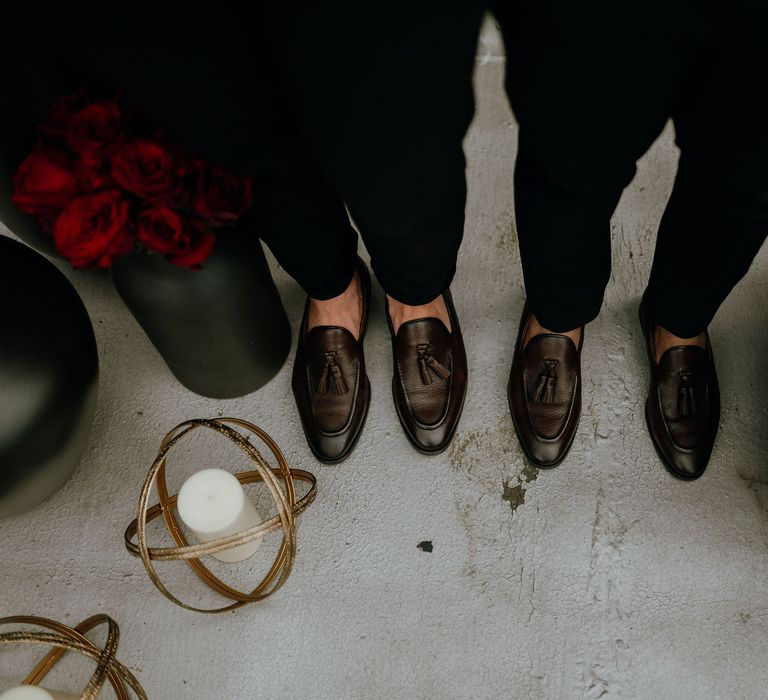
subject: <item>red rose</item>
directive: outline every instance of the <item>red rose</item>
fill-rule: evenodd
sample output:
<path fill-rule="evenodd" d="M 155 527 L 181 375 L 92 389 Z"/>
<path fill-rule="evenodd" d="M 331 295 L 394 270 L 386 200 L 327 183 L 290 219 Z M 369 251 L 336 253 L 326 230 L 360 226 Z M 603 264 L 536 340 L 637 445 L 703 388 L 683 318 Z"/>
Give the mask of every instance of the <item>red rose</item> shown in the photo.
<path fill-rule="evenodd" d="M 112 176 L 119 186 L 153 204 L 162 204 L 178 201 L 184 193 L 182 180 L 185 170 L 171 150 L 163 144 L 146 139 L 136 139 L 122 145 L 115 154 L 112 163 Z"/>
<path fill-rule="evenodd" d="M 139 215 L 137 227 L 137 239 L 151 250 L 164 254 L 168 254 L 185 245 L 183 241 L 187 224 L 177 212 L 167 207 L 159 206 L 145 210 Z"/>
<path fill-rule="evenodd" d="M 206 163 L 199 169 L 196 192 L 192 203 L 194 211 L 202 218 L 212 224 L 223 224 L 233 222 L 240 218 L 252 203 L 252 179 L 248 177 L 242 177 L 227 169 Z"/>
<path fill-rule="evenodd" d="M 73 94 L 60 98 L 51 108 L 48 112 L 43 122 L 40 124 L 39 129 L 41 136 L 56 140 L 64 141 L 67 128 L 72 117 L 86 105 L 86 99 L 84 94 L 80 91 Z"/>
<path fill-rule="evenodd" d="M 123 112 L 119 104 L 115 101 L 106 101 L 87 105 L 69 118 L 66 129 L 66 138 L 72 149 L 85 161 L 92 161 L 97 159 L 101 156 L 109 156 L 119 146 L 124 134 L 125 126 Z"/>
<path fill-rule="evenodd" d="M 133 240 L 128 223 L 128 203 L 116 189 L 74 199 L 59 216 L 54 225 L 54 242 L 58 251 L 68 258 L 74 267 L 79 268 L 91 267 L 106 268 L 117 258 L 130 252 L 133 247 Z"/>
<path fill-rule="evenodd" d="M 13 203 L 24 212 L 37 216 L 51 215 L 63 209 L 78 193 L 78 187 L 71 163 L 63 153 L 53 148 L 35 151 L 24 160 L 14 175 L 14 191 L 12 197 Z"/>
<path fill-rule="evenodd" d="M 181 266 L 197 267 L 210 256 L 216 237 L 200 222 L 186 220 L 175 211 L 167 207 L 160 206 L 147 209 L 141 213 L 138 220 L 137 233 L 138 240 L 151 250 L 164 254 L 171 263 Z"/>
<path fill-rule="evenodd" d="M 114 189 L 115 185 L 109 172 L 94 164 L 83 161 L 78 161 L 74 166 L 74 174 L 80 190 L 84 194 L 91 194 L 95 192 L 107 189 Z"/>

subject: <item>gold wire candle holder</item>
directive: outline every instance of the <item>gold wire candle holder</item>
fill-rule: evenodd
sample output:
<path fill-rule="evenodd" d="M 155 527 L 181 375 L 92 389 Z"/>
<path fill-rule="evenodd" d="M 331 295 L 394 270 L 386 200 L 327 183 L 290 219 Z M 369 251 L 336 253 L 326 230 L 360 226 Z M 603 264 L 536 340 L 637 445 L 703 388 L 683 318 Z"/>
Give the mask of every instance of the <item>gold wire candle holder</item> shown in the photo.
<path fill-rule="evenodd" d="M 125 530 L 125 545 L 131 554 L 141 559 L 152 582 L 168 600 L 188 610 L 205 613 L 226 612 L 263 599 L 275 592 L 284 584 L 291 572 L 296 557 L 296 519 L 313 501 L 316 495 L 316 477 L 308 471 L 290 468 L 278 446 L 268 434 L 256 425 L 237 418 L 190 419 L 178 425 L 164 437 L 157 456 L 150 469 L 140 495 L 137 518 Z M 242 485 L 263 482 L 277 507 L 277 514 L 244 531 L 205 543 L 190 544 L 181 529 L 174 511 L 178 496 L 169 494 L 166 478 L 166 460 L 170 451 L 191 432 L 198 429 L 208 429 L 229 440 L 242 450 L 254 464 L 256 470 L 234 474 Z M 249 592 L 238 591 L 221 580 L 199 559 L 245 544 L 282 529 L 282 541 L 273 565 L 255 589 Z M 157 574 L 152 562 L 184 560 L 208 587 L 232 602 L 216 608 L 202 608 L 189 605 L 172 594 Z M 162 517 L 176 547 L 150 547 L 147 542 L 146 526 L 158 517 Z M 231 426 L 237 426 L 264 443 L 277 461 L 277 467 L 271 467 L 248 437 Z M 308 491 L 297 500 L 295 481 L 309 483 Z M 159 503 L 150 507 L 148 503 L 153 485 L 157 488 Z"/>
<path fill-rule="evenodd" d="M 133 674 L 115 658 L 119 640 L 119 627 L 108 615 L 99 614 L 91 617 L 72 628 L 49 619 L 29 616 L 17 616 L 0 618 L 0 625 L 20 625 L 40 627 L 48 631 L 16 631 L 0 634 L 0 645 L 46 645 L 54 647 L 37 665 L 21 684 L 38 686 L 59 660 L 68 651 L 76 651 L 96 661 L 97 667 L 80 696 L 80 700 L 95 700 L 107 681 L 112 687 L 118 700 L 131 700 L 126 685 L 139 700 L 147 700 L 146 694 Z M 108 625 L 108 634 L 105 646 L 101 649 L 85 636 L 89 631 L 102 624 Z"/>

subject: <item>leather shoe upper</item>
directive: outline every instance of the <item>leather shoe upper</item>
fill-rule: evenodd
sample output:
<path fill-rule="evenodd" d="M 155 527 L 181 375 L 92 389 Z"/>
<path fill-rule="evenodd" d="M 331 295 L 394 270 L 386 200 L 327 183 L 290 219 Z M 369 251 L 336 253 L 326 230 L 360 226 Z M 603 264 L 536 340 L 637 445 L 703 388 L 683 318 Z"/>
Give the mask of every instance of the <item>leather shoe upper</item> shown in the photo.
<path fill-rule="evenodd" d="M 524 348 L 522 344 L 530 313 L 526 303 L 522 318 L 508 385 L 508 399 L 513 422 L 522 447 L 528 458 L 540 467 L 553 467 L 560 463 L 570 448 L 579 422 L 581 407 L 580 349 L 567 336 L 556 334 L 541 334 L 532 338 Z"/>
<path fill-rule="evenodd" d="M 363 291 L 364 306 L 359 341 L 345 328 L 330 326 L 320 326 L 307 331 L 307 309 L 305 312 L 293 369 L 292 387 L 305 435 L 312 451 L 321 462 L 334 463 L 341 461 L 348 456 L 360 435 L 367 413 L 370 397 L 370 386 L 365 367 L 363 344 L 367 324 L 370 293 L 370 278 L 363 262 L 359 261 L 358 267 Z"/>
<path fill-rule="evenodd" d="M 649 393 L 646 405 L 646 419 L 653 442 L 667 469 L 674 475 L 683 479 L 696 479 L 705 471 L 714 443 L 720 416 L 720 402 L 719 389 L 709 337 L 706 335 L 706 348 L 695 346 L 677 346 L 664 351 L 657 365 L 652 326 L 645 303 L 641 307 L 641 322 L 645 336 L 651 373 Z"/>
<path fill-rule="evenodd" d="M 417 450 L 429 454 L 441 452 L 448 446 L 457 426 L 461 414 L 467 386 L 467 369 L 465 352 L 459 324 L 449 291 L 444 296 L 453 331 L 448 331 L 443 322 L 435 318 L 426 318 L 403 323 L 395 335 L 390 322 L 394 359 L 393 396 L 398 415 L 408 437 Z"/>

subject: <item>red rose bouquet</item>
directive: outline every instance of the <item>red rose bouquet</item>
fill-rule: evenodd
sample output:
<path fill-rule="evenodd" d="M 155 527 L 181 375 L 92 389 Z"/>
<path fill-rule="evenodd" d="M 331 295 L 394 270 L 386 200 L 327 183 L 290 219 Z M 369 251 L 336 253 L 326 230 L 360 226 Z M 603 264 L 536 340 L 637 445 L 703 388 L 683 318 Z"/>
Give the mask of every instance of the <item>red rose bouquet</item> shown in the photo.
<path fill-rule="evenodd" d="M 21 210 L 36 217 L 44 231 L 52 236 L 56 249 L 77 268 L 108 268 L 116 259 L 141 247 L 165 256 L 172 264 L 198 268 L 213 251 L 216 228 L 237 221 L 251 204 L 252 179 L 187 155 L 166 139 L 164 133 L 150 129 L 118 99 L 91 101 L 82 91 L 59 99 L 39 127 L 39 140 L 33 152 L 21 163 L 14 177 L 13 203 Z"/>

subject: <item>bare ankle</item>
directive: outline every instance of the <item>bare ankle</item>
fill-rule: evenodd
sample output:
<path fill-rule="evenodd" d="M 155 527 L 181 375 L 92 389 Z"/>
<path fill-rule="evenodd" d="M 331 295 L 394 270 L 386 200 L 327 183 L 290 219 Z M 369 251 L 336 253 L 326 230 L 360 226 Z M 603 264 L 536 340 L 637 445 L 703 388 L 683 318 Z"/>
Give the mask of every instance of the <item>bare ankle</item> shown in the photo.
<path fill-rule="evenodd" d="M 579 347 L 582 335 L 582 330 L 580 327 L 566 332 L 556 332 L 548 329 L 539 323 L 534 314 L 531 314 L 528 321 L 523 341 L 523 348 L 535 337 L 542 334 L 552 334 L 563 335 L 571 339 L 577 348 Z"/>
<path fill-rule="evenodd" d="M 327 300 L 318 300 L 310 297 L 307 325 L 307 331 L 319 326 L 335 326 L 344 328 L 354 335 L 355 339 L 359 340 L 364 307 L 363 292 L 359 272 L 355 271 L 353 278 L 347 288 L 339 295 Z"/>
<path fill-rule="evenodd" d="M 662 355 L 668 350 L 674 347 L 689 346 L 694 346 L 706 349 L 706 334 L 703 332 L 691 338 L 685 338 L 677 336 L 659 325 L 656 325 L 653 332 L 654 346 L 656 353 L 656 362 L 658 363 Z"/>
<path fill-rule="evenodd" d="M 396 300 L 387 294 L 386 298 L 388 311 L 395 335 L 399 330 L 402 325 L 409 321 L 427 318 L 436 318 L 442 321 L 448 331 L 452 333 L 452 327 L 447 307 L 444 298 L 442 294 L 437 297 L 429 303 L 422 305 L 410 305 L 404 304 Z"/>

